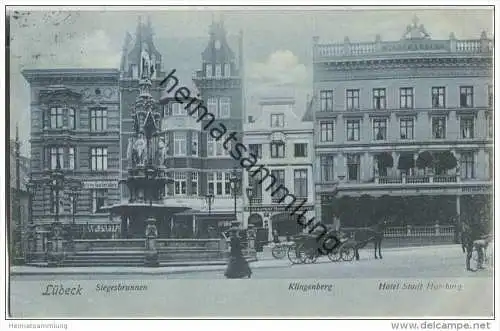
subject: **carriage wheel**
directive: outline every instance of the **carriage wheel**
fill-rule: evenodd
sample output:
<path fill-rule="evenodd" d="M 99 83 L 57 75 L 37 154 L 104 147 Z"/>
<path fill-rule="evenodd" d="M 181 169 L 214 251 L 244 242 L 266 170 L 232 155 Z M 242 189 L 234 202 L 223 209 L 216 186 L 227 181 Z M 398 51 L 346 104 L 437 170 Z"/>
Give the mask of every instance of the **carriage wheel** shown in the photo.
<path fill-rule="evenodd" d="M 328 254 L 328 258 L 333 262 L 337 262 L 341 260 L 341 254 L 339 249 L 332 249 Z"/>
<path fill-rule="evenodd" d="M 310 264 L 308 263 L 314 263 L 317 261 L 319 254 L 319 252 L 315 249 L 310 249 L 308 250 L 304 250 L 304 254 L 303 252 L 304 258 L 304 263 Z"/>
<path fill-rule="evenodd" d="M 287 254 L 290 261 L 294 264 L 300 264 L 305 262 L 305 256 L 304 254 L 303 245 L 299 245 L 295 244 L 289 247 L 288 252 Z"/>
<path fill-rule="evenodd" d="M 340 250 L 340 255 L 342 260 L 345 261 L 351 261 L 354 259 L 355 255 L 355 249 L 352 247 L 342 247 Z"/>
<path fill-rule="evenodd" d="M 272 248 L 272 256 L 276 259 L 283 259 L 285 256 L 287 252 L 285 247 L 283 246 L 277 245 Z"/>

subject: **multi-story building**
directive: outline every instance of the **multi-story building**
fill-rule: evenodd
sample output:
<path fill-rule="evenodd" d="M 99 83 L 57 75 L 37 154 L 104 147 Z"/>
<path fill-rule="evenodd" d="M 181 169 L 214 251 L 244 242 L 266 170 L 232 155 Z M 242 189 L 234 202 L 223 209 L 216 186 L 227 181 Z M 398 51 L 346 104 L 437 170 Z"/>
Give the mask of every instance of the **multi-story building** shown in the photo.
<path fill-rule="evenodd" d="M 257 157 L 257 164 L 252 171 L 246 171 L 243 178 L 245 191 L 250 186 L 250 196 L 245 197 L 244 215 L 245 225 L 252 224 L 257 228 L 262 227 L 268 228 L 269 241 L 275 228 L 280 236 L 293 235 L 302 232 L 303 228 L 297 221 L 292 212 L 294 208 L 287 208 L 291 198 L 282 199 L 287 191 L 277 188 L 281 185 L 287 189 L 297 200 L 296 205 L 302 200 L 306 199 L 300 210 L 307 211 L 304 215 L 309 221 L 314 215 L 314 201 L 313 162 L 314 156 L 313 133 L 313 119 L 299 118 L 294 111 L 295 102 L 293 98 L 286 96 L 274 96 L 272 97 L 263 97 L 260 102 L 261 112 L 257 119 L 251 119 L 244 126 L 244 144 L 248 147 L 248 151 Z M 275 185 L 268 189 L 270 183 L 267 179 L 270 174 L 276 178 Z M 261 166 L 265 167 L 268 171 L 260 171 L 254 175 L 254 171 Z"/>
<path fill-rule="evenodd" d="M 210 229 L 218 235 L 219 229 L 229 226 L 233 220 L 242 223 L 242 211 L 241 168 L 238 162 L 229 155 L 230 148 L 225 148 L 223 144 L 225 139 L 215 139 L 209 127 L 211 122 L 210 117 L 203 117 L 201 121 L 197 121 L 199 114 L 188 115 L 184 107 L 175 103 L 173 99 L 166 97 L 161 102 L 165 104 L 165 130 L 170 134 L 171 150 L 174 178 L 173 188 L 169 190 L 171 199 L 187 204 L 193 209 L 180 215 L 176 215 L 175 219 L 193 225 L 193 234 L 200 236 L 207 235 Z M 197 90 L 191 92 L 191 96 L 197 96 L 218 124 L 226 126 L 227 133 L 236 132 L 236 139 L 241 142 L 243 129 L 243 88 L 242 77 L 243 71 L 242 60 L 242 37 L 240 33 L 238 56 L 234 53 L 229 44 L 223 21 L 212 23 L 209 30 L 209 41 L 201 55 L 201 69 L 193 73 L 193 80 Z M 237 180 L 235 191 L 232 178 Z"/>
<path fill-rule="evenodd" d="M 374 42 L 353 43 L 346 37 L 343 44 L 322 44 L 314 37 L 314 101 L 316 198 L 323 222 L 331 223 L 335 214 L 339 215 L 343 226 L 356 226 L 372 224 L 387 216 L 396 223 L 407 224 L 451 223 L 457 216 L 472 218 L 491 203 L 493 160 L 493 90 L 492 81 L 493 43 L 484 32 L 476 40 L 458 40 L 452 32 L 448 40 L 432 40 L 424 27 L 415 21 L 407 28 L 402 40 L 382 41 L 379 35 Z"/>
<path fill-rule="evenodd" d="M 59 195 L 59 220 L 66 225 L 74 222 L 74 237 L 97 238 L 112 238 L 117 232 L 119 225 L 110 222 L 107 213 L 100 208 L 119 201 L 118 181 L 119 177 L 119 163 L 120 105 L 118 85 L 119 71 L 115 69 L 34 69 L 23 71 L 23 75 L 30 85 L 31 93 L 31 174 L 33 181 L 37 184 L 33 198 L 33 220 L 38 225 L 37 232 L 47 233 L 55 220 L 56 206 L 55 192 L 46 180 L 49 173 L 59 165 L 66 179 L 80 181 L 82 186 L 77 192 L 77 197 L 71 194 L 72 188 L 66 185 Z"/>

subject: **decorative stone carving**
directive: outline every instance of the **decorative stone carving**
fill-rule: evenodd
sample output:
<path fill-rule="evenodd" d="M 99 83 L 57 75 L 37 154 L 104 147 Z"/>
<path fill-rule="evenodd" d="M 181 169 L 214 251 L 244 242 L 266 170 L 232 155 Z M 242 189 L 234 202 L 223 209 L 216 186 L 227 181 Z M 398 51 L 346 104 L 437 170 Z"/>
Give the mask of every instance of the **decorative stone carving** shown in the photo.
<path fill-rule="evenodd" d="M 162 136 L 159 140 L 158 144 L 157 157 L 157 164 L 160 166 L 164 166 L 165 161 L 166 159 L 167 151 L 167 147 L 165 141 L 163 137 Z"/>
<path fill-rule="evenodd" d="M 146 158 L 146 152 L 147 144 L 144 136 L 141 132 L 136 140 L 135 140 L 133 149 L 132 154 L 132 164 L 142 166 L 145 164 Z"/>

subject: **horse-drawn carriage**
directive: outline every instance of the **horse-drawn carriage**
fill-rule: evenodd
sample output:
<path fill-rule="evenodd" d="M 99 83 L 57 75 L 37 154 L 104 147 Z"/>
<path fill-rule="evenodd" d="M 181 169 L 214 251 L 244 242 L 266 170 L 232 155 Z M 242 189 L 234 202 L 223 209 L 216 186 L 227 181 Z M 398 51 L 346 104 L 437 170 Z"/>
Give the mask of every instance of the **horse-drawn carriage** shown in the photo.
<path fill-rule="evenodd" d="M 288 245 L 287 255 L 289 260 L 294 264 L 309 263 L 315 263 L 318 257 L 326 255 L 332 262 L 345 261 L 352 261 L 355 256 L 355 243 L 349 238 L 339 231 L 331 230 L 327 232 L 306 234 L 300 234 L 293 237 L 293 242 Z"/>

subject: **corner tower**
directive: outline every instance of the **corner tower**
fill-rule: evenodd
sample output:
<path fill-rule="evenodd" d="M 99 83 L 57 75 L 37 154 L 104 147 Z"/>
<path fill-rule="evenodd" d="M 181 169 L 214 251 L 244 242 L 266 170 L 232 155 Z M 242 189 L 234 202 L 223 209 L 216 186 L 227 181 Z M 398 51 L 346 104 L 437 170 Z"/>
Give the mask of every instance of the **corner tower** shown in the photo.
<path fill-rule="evenodd" d="M 242 142 L 244 112 L 243 107 L 242 55 L 241 34 L 238 48 L 240 54 L 236 55 L 231 48 L 223 21 L 213 21 L 209 29 L 209 40 L 201 56 L 201 70 L 196 71 L 193 76 L 193 80 L 208 111 L 213 114 L 217 121 L 225 125 L 228 132 L 237 132 L 236 139 Z M 210 136 L 209 132 L 205 130 L 202 134 L 202 152 L 205 157 L 203 167 L 202 194 L 212 194 L 218 203 L 214 203 L 215 208 L 212 213 L 221 216 L 225 214 L 229 217 L 235 217 L 231 200 L 232 193 L 227 189 L 232 170 L 236 167 L 240 180 L 242 173 L 238 162 L 232 159 L 228 152 L 223 147 L 223 139 L 217 141 Z M 239 203 L 236 214 L 237 220 L 243 225 L 241 203 Z M 241 201 L 241 189 L 238 197 Z M 228 202 L 227 206 L 221 202 Z"/>

